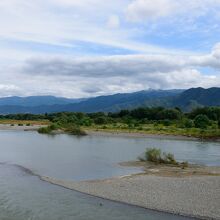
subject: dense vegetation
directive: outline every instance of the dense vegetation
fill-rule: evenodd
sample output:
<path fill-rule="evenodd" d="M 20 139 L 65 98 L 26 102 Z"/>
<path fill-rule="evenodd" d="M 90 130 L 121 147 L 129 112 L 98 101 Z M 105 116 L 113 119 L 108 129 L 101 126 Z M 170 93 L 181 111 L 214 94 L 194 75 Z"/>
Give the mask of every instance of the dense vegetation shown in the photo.
<path fill-rule="evenodd" d="M 50 126 L 46 129 L 45 127 L 39 131 L 43 133 L 48 133 L 54 130 L 60 129 L 72 133 L 84 133 L 81 129 L 89 129 L 127 131 L 131 131 L 155 134 L 168 134 L 192 136 L 205 138 L 220 137 L 220 107 L 210 107 L 198 108 L 188 113 L 184 113 L 178 108 L 166 109 L 168 108 L 158 107 L 150 108 L 138 108 L 131 110 L 122 110 L 116 113 L 105 113 L 101 112 L 93 113 L 76 113 L 64 112 L 38 115 L 28 114 L 19 114 L 0 116 L 0 121 L 9 120 L 40 120 L 38 121 L 46 120 Z"/>

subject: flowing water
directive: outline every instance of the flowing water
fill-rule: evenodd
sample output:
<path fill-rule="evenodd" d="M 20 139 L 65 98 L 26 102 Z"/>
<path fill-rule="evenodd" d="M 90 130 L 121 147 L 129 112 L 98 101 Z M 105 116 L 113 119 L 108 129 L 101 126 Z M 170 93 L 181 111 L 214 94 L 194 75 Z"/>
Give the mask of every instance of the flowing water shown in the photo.
<path fill-rule="evenodd" d="M 139 169 L 120 167 L 117 162 L 133 160 L 143 152 L 146 147 L 158 147 L 165 151 L 174 153 L 177 160 L 187 160 L 190 162 L 211 165 L 220 165 L 220 143 L 172 140 L 153 138 L 139 138 L 94 136 L 78 137 L 67 135 L 59 135 L 53 136 L 41 135 L 36 132 L 8 131 L 0 131 L 0 137 L 0 219 L 10 220 L 43 219 L 41 220 L 72 219 L 77 220 L 86 219 L 140 219 L 154 220 L 169 219 L 189 219 L 182 217 L 148 210 L 136 207 L 100 199 L 70 190 L 44 182 L 26 170 L 18 167 L 20 166 L 25 167 L 40 175 L 44 175 L 56 178 L 70 180 L 78 180 L 103 178 L 137 172 Z M 15 166 L 11 164 L 20 165 Z"/>

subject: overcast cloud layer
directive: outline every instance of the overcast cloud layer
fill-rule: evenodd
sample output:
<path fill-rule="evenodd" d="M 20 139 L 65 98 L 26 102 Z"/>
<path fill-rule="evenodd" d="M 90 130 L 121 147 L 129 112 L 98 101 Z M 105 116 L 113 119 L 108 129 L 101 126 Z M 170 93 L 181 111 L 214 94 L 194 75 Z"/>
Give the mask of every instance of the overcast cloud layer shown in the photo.
<path fill-rule="evenodd" d="M 220 86 L 220 0 L 114 0 L 110 1 L 96 0 L 40 0 L 32 2 L 24 0 L 1 0 L 0 5 L 0 88 L 0 96 L 54 95 L 77 98 L 124 92 L 130 92 L 152 88 L 161 89 Z"/>

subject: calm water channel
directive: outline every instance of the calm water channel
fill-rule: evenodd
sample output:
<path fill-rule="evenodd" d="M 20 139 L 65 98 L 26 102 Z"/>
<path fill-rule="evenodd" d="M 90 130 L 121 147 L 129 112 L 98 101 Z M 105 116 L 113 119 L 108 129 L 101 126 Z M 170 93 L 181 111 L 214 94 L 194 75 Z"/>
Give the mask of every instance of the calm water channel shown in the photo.
<path fill-rule="evenodd" d="M 134 168 L 130 168 L 120 167 L 117 163 L 123 161 L 134 160 L 144 151 L 146 147 L 158 147 L 165 151 L 174 153 L 177 160 L 188 160 L 189 162 L 210 165 L 220 165 L 220 144 L 212 142 L 184 141 L 161 139 L 93 136 L 79 137 L 64 135 L 49 136 L 45 135 L 41 135 L 36 132 L 8 131 L 0 131 L 0 168 L 0 219 L 14 220 L 25 219 L 77 219 L 145 219 L 149 220 L 174 219 L 188 219 L 182 217 L 163 213 L 155 212 L 135 207 L 99 199 L 43 182 L 39 178 L 11 164 L 20 165 L 32 170 L 40 175 L 45 175 L 56 178 L 70 180 L 78 180 L 103 178 L 137 172 L 138 170 Z"/>

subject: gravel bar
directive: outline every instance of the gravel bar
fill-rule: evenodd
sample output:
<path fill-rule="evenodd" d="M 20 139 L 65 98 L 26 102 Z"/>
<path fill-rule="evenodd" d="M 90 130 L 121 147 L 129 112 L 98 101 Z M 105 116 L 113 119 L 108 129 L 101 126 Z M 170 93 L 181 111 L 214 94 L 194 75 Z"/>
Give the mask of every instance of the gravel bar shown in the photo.
<path fill-rule="evenodd" d="M 210 176 L 188 177 L 181 178 L 175 177 L 162 177 L 150 175 L 130 175 L 132 176 L 127 176 L 103 180 L 85 181 L 77 182 L 58 180 L 47 177 L 42 177 L 42 179 L 51 183 L 82 192 L 104 198 L 127 203 L 150 209 L 188 216 L 196 217 L 202 219 L 220 219 L 220 176 Z"/>

